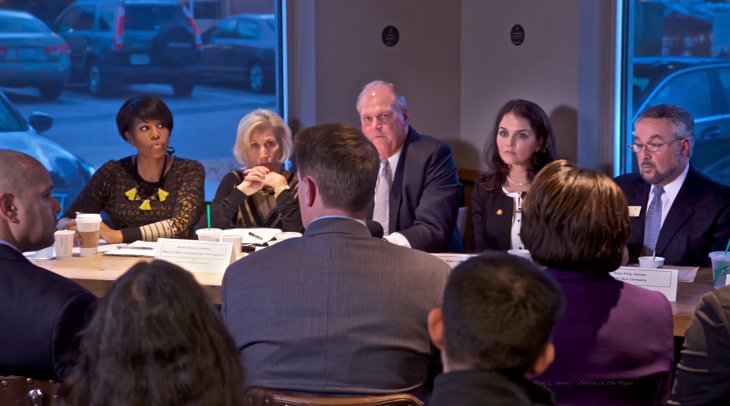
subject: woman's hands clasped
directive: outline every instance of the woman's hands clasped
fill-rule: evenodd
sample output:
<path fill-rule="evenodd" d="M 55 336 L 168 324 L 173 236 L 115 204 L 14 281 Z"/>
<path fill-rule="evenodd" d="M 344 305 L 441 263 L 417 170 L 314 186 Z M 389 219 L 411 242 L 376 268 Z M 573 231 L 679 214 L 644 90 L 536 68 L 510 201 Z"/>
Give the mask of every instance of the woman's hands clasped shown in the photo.
<path fill-rule="evenodd" d="M 246 195 L 249 196 L 261 190 L 265 186 L 269 186 L 275 190 L 277 190 L 287 184 L 286 178 L 282 175 L 264 166 L 256 166 L 256 167 L 244 170 L 243 172 L 244 180 L 236 187 Z"/>

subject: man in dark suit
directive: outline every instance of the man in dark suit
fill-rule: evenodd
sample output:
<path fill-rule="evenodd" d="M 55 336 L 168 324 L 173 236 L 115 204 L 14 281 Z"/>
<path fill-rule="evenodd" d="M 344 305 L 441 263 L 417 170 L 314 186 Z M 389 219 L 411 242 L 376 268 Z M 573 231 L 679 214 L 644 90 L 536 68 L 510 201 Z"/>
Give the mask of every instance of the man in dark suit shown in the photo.
<path fill-rule="evenodd" d="M 429 252 L 463 251 L 463 243 L 455 226 L 459 203 L 460 184 L 451 150 L 447 144 L 432 137 L 418 134 L 409 124 L 409 115 L 405 97 L 398 93 L 394 84 L 381 81 L 374 81 L 365 85 L 358 98 L 356 105 L 361 121 L 361 129 L 377 148 L 381 161 L 374 202 L 368 210 L 368 218 L 381 223 L 387 240 L 393 243 Z"/>
<path fill-rule="evenodd" d="M 709 265 L 708 253 L 717 250 L 724 250 L 730 236 L 730 187 L 716 183 L 696 171 L 689 162 L 691 157 L 694 131 L 694 123 L 690 114 L 680 107 L 671 105 L 658 105 L 647 108 L 640 114 L 634 125 L 634 143 L 630 146 L 635 153 L 640 172 L 619 176 L 615 180 L 627 197 L 631 222 L 631 231 L 627 244 L 631 261 L 636 262 L 638 256 L 655 254 L 665 258 L 665 264 L 695 266 Z"/>
<path fill-rule="evenodd" d="M 65 376 L 68 358 L 72 355 L 73 344 L 77 334 L 85 325 L 89 311 L 97 299 L 89 292 L 72 281 L 37 266 L 24 257 L 22 251 L 39 250 L 54 243 L 55 216 L 60 210 L 60 205 L 51 195 L 53 186 L 50 175 L 44 167 L 32 157 L 15 151 L 0 149 L 0 248 L 0 375 L 18 375 L 46 379 L 59 379 Z"/>
<path fill-rule="evenodd" d="M 427 330 L 427 314 L 432 307 L 438 307 L 449 269 L 445 263 L 430 254 L 395 245 L 371 236 L 365 224 L 366 208 L 372 200 L 379 162 L 376 149 L 358 129 L 347 125 L 330 124 L 305 129 L 295 136 L 295 161 L 299 179 L 299 201 L 305 232 L 302 238 L 289 239 L 252 254 L 229 266 L 224 276 L 222 287 L 222 315 L 240 353 L 247 385 L 322 395 L 378 394 L 408 392 L 423 397 L 427 396 L 429 373 L 440 368 L 436 352 L 429 342 Z"/>

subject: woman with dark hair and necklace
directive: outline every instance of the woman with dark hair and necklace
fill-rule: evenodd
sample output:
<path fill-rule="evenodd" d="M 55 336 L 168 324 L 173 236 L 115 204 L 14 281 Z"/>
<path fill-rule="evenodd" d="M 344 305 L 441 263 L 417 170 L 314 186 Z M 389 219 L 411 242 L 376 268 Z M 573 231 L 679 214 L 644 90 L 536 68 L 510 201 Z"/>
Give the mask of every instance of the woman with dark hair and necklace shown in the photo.
<path fill-rule="evenodd" d="M 211 207 L 211 226 L 218 228 L 247 227 L 262 227 L 279 228 L 285 231 L 303 231 L 297 195 L 298 183 L 296 174 L 285 169 L 284 164 L 290 158 L 293 147 L 291 131 L 280 116 L 270 110 L 260 109 L 251 112 L 243 117 L 238 125 L 236 142 L 233 149 L 234 155 L 243 168 L 229 173 L 221 180 Z M 207 227 L 207 219 L 203 215 L 198 226 Z"/>
<path fill-rule="evenodd" d="M 522 199 L 530 187 L 534 176 L 544 166 L 557 158 L 552 127 L 549 118 L 540 106 L 527 100 L 516 99 L 506 103 L 499 111 L 492 131 L 485 147 L 485 159 L 489 170 L 478 178 L 473 193 L 471 205 L 474 235 L 474 251 L 494 250 L 525 249 L 520 237 L 521 211 Z"/>
<path fill-rule="evenodd" d="M 108 161 L 96 172 L 74 203 L 70 206 L 59 224 L 64 228 L 75 229 L 76 224 L 73 219 L 77 213 L 106 213 L 110 224 L 102 222 L 100 236 L 109 243 L 130 242 L 138 240 L 155 241 L 159 238 L 184 238 L 191 237 L 194 224 L 200 216 L 203 207 L 204 193 L 204 167 L 197 161 L 173 157 L 169 144 L 173 123 L 172 113 L 162 99 L 156 96 L 137 96 L 127 100 L 118 111 L 116 121 L 120 136 L 137 150 L 137 154 L 118 160 Z"/>

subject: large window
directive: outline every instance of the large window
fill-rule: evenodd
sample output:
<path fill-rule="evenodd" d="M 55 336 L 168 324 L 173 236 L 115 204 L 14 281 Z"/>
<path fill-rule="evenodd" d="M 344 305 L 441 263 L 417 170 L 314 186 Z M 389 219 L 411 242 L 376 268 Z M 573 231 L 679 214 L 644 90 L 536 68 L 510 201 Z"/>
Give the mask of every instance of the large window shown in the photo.
<path fill-rule="evenodd" d="M 0 2 L 0 18 L 22 19 L 12 26 L 42 28 L 43 35 L 22 35 L 5 44 L 6 33 L 0 39 L 0 92 L 7 96 L 6 104 L 17 109 L 21 120 L 43 123 L 44 117 L 36 115 L 30 120 L 32 112 L 45 112 L 53 118 L 53 125 L 41 135 L 29 128 L 18 137 L 16 127 L 0 125 L 0 148 L 16 148 L 37 157 L 53 172 L 59 198 L 66 207 L 79 191 L 91 171 L 111 159 L 120 159 L 136 151 L 116 133 L 115 114 L 125 100 L 141 93 L 161 96 L 173 112 L 174 124 L 170 145 L 175 148 L 175 156 L 200 160 L 206 168 L 206 198 L 211 201 L 221 177 L 239 165 L 232 156 L 239 118 L 254 109 L 263 108 L 281 112 L 281 65 L 279 0 L 137 0 L 130 2 L 108 0 L 94 4 L 65 1 L 41 0 Z M 49 156 L 64 156 L 63 168 L 57 167 Z M 9 7 L 26 10 L 28 16 L 9 13 Z M 63 180 L 64 173 L 74 173 L 74 180 Z M 2 22 L 0 30 L 11 26 Z M 52 16 L 47 10 L 57 10 Z"/>
<path fill-rule="evenodd" d="M 716 181 L 730 184 L 730 1 L 722 0 L 625 0 L 624 5 L 624 94 L 625 99 L 623 117 L 621 149 L 621 168 L 623 172 L 635 170 L 634 156 L 626 146 L 632 142 L 632 126 L 637 113 L 649 106 L 660 104 L 676 104 L 688 110 L 695 119 L 695 135 L 693 155 L 691 161 L 694 166 Z"/>

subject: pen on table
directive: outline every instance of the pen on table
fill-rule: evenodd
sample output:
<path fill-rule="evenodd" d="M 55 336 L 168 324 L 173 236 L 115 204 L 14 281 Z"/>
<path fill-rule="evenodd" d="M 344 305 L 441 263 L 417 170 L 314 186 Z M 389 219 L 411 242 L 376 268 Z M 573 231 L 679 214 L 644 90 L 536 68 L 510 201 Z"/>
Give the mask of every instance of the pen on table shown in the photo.
<path fill-rule="evenodd" d="M 260 236 L 254 233 L 249 231 L 248 234 L 253 237 L 259 240 L 263 240 L 261 241 L 265 240 Z"/>

